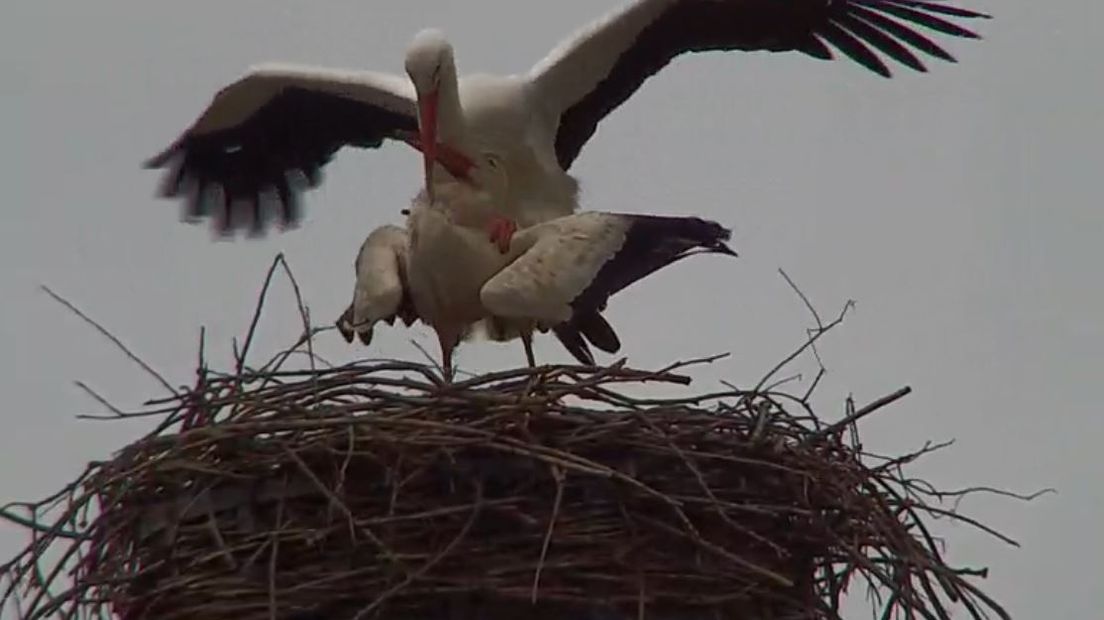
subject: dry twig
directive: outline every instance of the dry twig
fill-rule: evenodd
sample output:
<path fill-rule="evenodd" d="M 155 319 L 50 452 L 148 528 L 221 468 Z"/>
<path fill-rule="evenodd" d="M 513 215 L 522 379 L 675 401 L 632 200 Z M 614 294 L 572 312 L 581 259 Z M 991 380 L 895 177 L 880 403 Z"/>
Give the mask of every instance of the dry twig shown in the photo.
<path fill-rule="evenodd" d="M 905 474 L 904 466 L 940 446 L 890 460 L 865 452 L 850 428 L 907 393 L 901 389 L 829 425 L 816 417 L 808 397 L 763 388 L 786 363 L 776 365 L 756 388 L 636 400 L 621 388 L 655 381 L 680 389 L 690 380 L 679 373 L 709 357 L 650 372 L 624 367 L 549 366 L 492 373 L 447 385 L 429 365 L 390 360 L 285 370 L 284 361 L 313 337 L 304 303 L 297 298 L 304 321 L 303 338 L 257 371 L 245 364 L 260 307 L 230 373 L 213 372 L 201 355 L 195 386 L 149 403 L 150 411 L 114 416 L 153 415 L 163 418 L 155 430 L 107 461 L 94 463 L 73 483 L 43 502 L 0 509 L 0 515 L 28 528 L 33 541 L 1 569 L 7 583 L 0 605 L 14 599 L 25 618 L 221 619 L 394 617 L 437 618 L 464 608 L 483 617 L 559 617 L 601 604 L 625 617 L 738 617 L 835 619 L 848 584 L 859 575 L 881 589 L 881 614 L 947 620 L 956 608 L 973 618 L 1008 615 L 973 583 L 985 571 L 947 566 L 926 521 L 951 518 L 1011 541 L 938 502 L 987 487 L 943 493 Z M 788 363 L 843 319 L 818 324 Z"/>

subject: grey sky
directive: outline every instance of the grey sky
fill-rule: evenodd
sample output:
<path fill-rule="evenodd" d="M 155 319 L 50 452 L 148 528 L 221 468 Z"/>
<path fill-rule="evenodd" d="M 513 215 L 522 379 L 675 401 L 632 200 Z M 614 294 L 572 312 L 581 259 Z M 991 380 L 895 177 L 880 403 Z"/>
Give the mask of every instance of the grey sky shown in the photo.
<path fill-rule="evenodd" d="M 961 63 L 930 62 L 931 73 L 881 80 L 849 62 L 825 63 L 795 55 L 719 54 L 681 58 L 605 122 L 576 164 L 586 208 L 704 215 L 734 227 L 739 259 L 695 258 L 658 274 L 614 299 L 609 313 L 632 364 L 645 367 L 731 349 L 733 357 L 697 373 L 701 390 L 721 379 L 752 382 L 800 340 L 809 317 L 775 270 L 785 268 L 825 314 L 855 297 L 859 308 L 821 349 L 831 372 L 818 393 L 825 410 L 838 410 L 847 392 L 864 402 L 909 383 L 916 393 L 864 425 L 866 447 L 886 453 L 914 448 L 927 439 L 957 438 L 956 446 L 915 466 L 915 472 L 949 488 L 980 484 L 1023 490 L 1055 485 L 1061 492 L 1028 505 L 997 498 L 969 499 L 962 508 L 1024 543 L 1017 551 L 962 527 L 942 525 L 956 562 L 993 568 L 987 588 L 1019 618 L 1096 618 L 1101 603 L 1104 503 L 1099 447 L 1104 431 L 1096 389 L 1104 363 L 1104 298 L 1098 273 L 1104 262 L 1104 215 L 1094 188 L 1102 164 L 1101 4 L 1085 0 L 1056 3 L 980 1 L 970 5 L 998 16 L 978 25 L 987 40 L 948 42 Z M 305 226 L 258 242 L 213 243 L 206 229 L 178 224 L 177 205 L 151 198 L 158 176 L 138 166 L 188 124 L 217 90 L 255 62 L 277 60 L 400 71 L 406 42 L 423 25 L 442 26 L 455 44 L 461 71 L 519 72 L 537 60 L 563 36 L 619 2 L 615 0 L 298 2 L 271 0 L 185 2 L 8 0 L 0 24 L 0 179 L 6 203 L 0 234 L 0 390 L 5 400 L 0 499 L 34 498 L 58 488 L 91 459 L 103 458 L 146 427 L 74 421 L 73 414 L 101 410 L 71 383 L 81 378 L 124 407 L 160 394 L 158 387 L 105 341 L 35 288 L 47 283 L 112 329 L 175 384 L 191 381 L 199 326 L 207 325 L 214 362 L 226 364 L 230 338 L 245 331 L 262 275 L 276 252 L 285 250 L 317 322 L 330 322 L 350 299 L 354 252 L 370 228 L 396 219 L 419 183 L 418 157 L 405 147 L 337 157 L 322 188 L 308 194 Z M 260 333 L 268 352 L 291 343 L 299 329 L 286 287 L 280 284 Z M 477 343 L 460 349 L 459 364 L 470 370 L 520 364 L 521 347 Z M 381 330 L 378 355 L 416 357 L 410 338 L 431 346 L 429 331 Z M 346 360 L 364 353 L 327 334 L 318 345 L 329 359 Z M 0 524 L 0 558 L 24 543 L 21 532 Z M 568 360 L 554 341 L 540 341 L 538 359 Z"/>

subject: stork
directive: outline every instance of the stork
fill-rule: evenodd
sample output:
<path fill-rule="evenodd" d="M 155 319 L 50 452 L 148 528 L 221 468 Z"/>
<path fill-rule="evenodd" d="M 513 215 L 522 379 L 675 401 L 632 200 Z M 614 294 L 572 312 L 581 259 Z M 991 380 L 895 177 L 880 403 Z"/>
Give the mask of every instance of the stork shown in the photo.
<path fill-rule="evenodd" d="M 408 217 L 406 229 L 387 224 L 372 231 L 363 243 L 355 261 L 356 281 L 352 302 L 335 323 L 348 343 L 356 336 L 366 345 L 371 343 L 374 325 L 382 320 L 392 325 L 397 317 L 408 326 L 421 319 L 435 329 L 441 346 L 445 368 L 451 372 L 451 353 L 459 342 L 480 334 L 498 342 L 521 337 L 530 366 L 535 364 L 531 345 L 532 325 L 528 322 L 511 320 L 488 315 L 478 300 L 479 289 L 506 260 L 490 250 L 464 218 L 479 214 L 486 197 L 456 182 L 442 184 L 445 194 L 433 203 L 424 189 L 414 200 L 412 208 L 403 211 Z M 608 353 L 615 353 L 621 347 L 617 335 L 597 309 L 580 313 L 570 321 L 555 326 L 551 329 L 565 347 L 580 363 L 593 365 L 595 361 L 587 342 Z"/>
<path fill-rule="evenodd" d="M 735 254 L 725 243 L 731 233 L 715 222 L 689 217 L 671 217 L 594 212 L 573 213 L 516 231 L 504 255 L 488 244 L 479 229 L 455 223 L 453 214 L 464 211 L 440 195 L 433 201 L 424 190 L 415 200 L 405 229 L 390 225 L 373 230 L 358 253 L 353 301 L 336 323 L 348 342 L 357 334 L 365 344 L 370 343 L 375 323 L 401 318 L 407 325 L 420 318 L 437 332 L 445 375 L 452 377 L 452 353 L 462 340 L 471 336 L 480 322 L 496 325 L 495 332 L 520 335 L 530 366 L 535 364 L 531 346 L 531 333 L 551 329 L 581 364 L 595 363 L 586 341 L 610 353 L 620 348 L 616 335 L 601 316 L 610 296 L 654 271 L 695 253 Z"/>
<path fill-rule="evenodd" d="M 450 173 L 478 186 L 485 175 L 503 169 L 510 180 L 493 198 L 497 211 L 486 226 L 504 250 L 512 231 L 576 211 L 578 182 L 567 172 L 602 120 L 673 59 L 686 52 L 742 50 L 794 51 L 823 60 L 833 58 L 831 47 L 876 74 L 890 77 L 887 58 L 917 71 L 927 70 L 915 52 L 953 62 L 955 58 L 923 31 L 976 39 L 978 35 L 954 22 L 989 16 L 934 0 L 634 0 L 578 31 L 525 73 L 511 76 L 458 75 L 453 49 L 441 32 L 427 29 L 416 36 L 406 55 L 407 80 L 389 74 L 289 65 L 261 65 L 218 92 L 204 112 L 174 143 L 146 163 L 151 168 L 169 167 L 160 189 L 165 197 L 185 197 L 185 219 L 194 221 L 213 215 L 220 229 L 250 227 L 262 233 L 271 219 L 290 226 L 300 219 L 299 196 L 303 188 L 318 185 L 322 167 L 343 147 L 377 148 L 386 140 L 406 140 L 422 150 L 427 161 L 440 161 Z M 438 189 L 431 166 L 426 173 L 430 194 Z"/>

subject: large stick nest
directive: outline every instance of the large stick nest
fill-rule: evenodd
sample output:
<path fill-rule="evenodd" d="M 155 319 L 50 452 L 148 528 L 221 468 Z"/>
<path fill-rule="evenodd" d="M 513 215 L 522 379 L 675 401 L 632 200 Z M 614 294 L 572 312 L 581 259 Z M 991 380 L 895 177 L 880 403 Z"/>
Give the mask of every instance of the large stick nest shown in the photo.
<path fill-rule="evenodd" d="M 942 494 L 902 470 L 931 447 L 895 459 L 868 455 L 857 441 L 855 422 L 908 392 L 903 389 L 827 425 L 812 411 L 808 398 L 765 387 L 658 399 L 628 396 L 643 382 L 688 383 L 675 367 L 659 372 L 560 366 L 497 373 L 448 384 L 429 366 L 402 362 L 362 362 L 332 368 L 289 371 L 276 366 L 218 374 L 201 367 L 196 385 L 153 404 L 141 414 L 161 417 L 157 430 L 89 469 L 61 493 L 35 505 L 25 522 L 35 539 L 4 568 L 9 584 L 1 604 L 18 598 L 21 618 L 261 619 L 580 617 L 605 618 L 839 618 L 843 593 L 857 577 L 873 587 L 875 608 L 885 617 L 949 618 L 957 607 L 975 618 L 1007 614 L 972 583 L 985 572 L 949 567 L 928 524 L 932 518 L 947 517 L 982 526 L 939 505 Z"/>

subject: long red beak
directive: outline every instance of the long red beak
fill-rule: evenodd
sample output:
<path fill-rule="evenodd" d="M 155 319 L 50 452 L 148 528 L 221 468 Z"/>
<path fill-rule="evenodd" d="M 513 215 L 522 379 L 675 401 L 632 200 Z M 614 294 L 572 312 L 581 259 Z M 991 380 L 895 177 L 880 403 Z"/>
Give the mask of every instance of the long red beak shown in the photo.
<path fill-rule="evenodd" d="M 425 188 L 431 202 L 434 200 L 433 179 L 433 172 L 437 158 L 438 146 L 437 133 L 438 127 L 437 123 L 438 111 L 438 91 L 434 90 L 419 98 L 418 104 L 419 112 L 419 133 L 423 155 Z"/>

